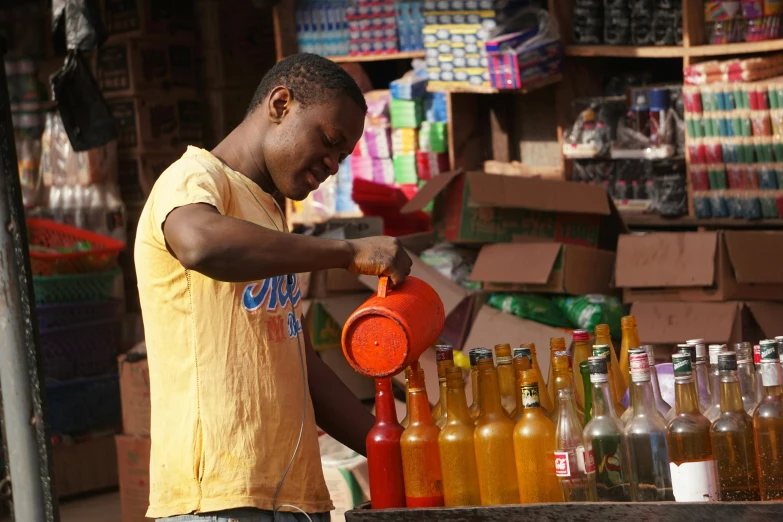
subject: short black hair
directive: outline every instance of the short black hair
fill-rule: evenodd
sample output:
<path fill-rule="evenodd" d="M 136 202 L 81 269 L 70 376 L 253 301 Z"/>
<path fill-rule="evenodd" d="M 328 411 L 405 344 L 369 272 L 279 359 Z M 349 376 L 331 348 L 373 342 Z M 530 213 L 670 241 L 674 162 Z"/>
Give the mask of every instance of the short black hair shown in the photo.
<path fill-rule="evenodd" d="M 343 69 L 339 65 L 328 59 L 311 53 L 300 53 L 285 58 L 272 67 L 263 77 L 248 108 L 247 115 L 253 112 L 257 106 L 261 104 L 269 93 L 276 87 L 284 86 L 290 91 L 292 98 L 305 106 L 309 104 L 326 102 L 334 98 L 335 94 L 344 94 L 353 100 L 366 114 L 367 106 L 363 94 L 354 79 Z"/>

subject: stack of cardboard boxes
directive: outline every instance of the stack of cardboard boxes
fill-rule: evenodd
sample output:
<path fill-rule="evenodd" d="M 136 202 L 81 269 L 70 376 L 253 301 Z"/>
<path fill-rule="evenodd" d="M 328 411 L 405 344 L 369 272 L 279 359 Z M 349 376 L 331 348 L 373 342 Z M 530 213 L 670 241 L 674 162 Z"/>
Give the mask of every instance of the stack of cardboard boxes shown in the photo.
<path fill-rule="evenodd" d="M 636 318 L 641 338 L 644 343 L 672 345 L 694 338 L 703 338 L 709 343 L 732 343 L 746 341 L 757 343 L 760 339 L 771 338 L 783 332 L 783 274 L 777 262 L 783 255 L 783 231 L 724 230 L 720 231 L 665 233 L 652 233 L 641 235 L 624 235 L 619 240 L 615 275 L 616 285 L 623 289 L 624 301 L 632 305 L 631 312 Z"/>

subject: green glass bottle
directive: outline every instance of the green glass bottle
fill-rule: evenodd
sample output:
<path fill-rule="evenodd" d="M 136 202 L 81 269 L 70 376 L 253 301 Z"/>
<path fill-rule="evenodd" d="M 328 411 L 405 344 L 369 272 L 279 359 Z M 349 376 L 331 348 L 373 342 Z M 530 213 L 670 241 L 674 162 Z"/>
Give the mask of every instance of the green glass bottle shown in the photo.
<path fill-rule="evenodd" d="M 590 381 L 590 372 L 589 363 L 586 359 L 579 364 L 579 368 L 584 388 L 584 425 L 586 426 L 590 421 L 592 417 L 592 387 Z"/>

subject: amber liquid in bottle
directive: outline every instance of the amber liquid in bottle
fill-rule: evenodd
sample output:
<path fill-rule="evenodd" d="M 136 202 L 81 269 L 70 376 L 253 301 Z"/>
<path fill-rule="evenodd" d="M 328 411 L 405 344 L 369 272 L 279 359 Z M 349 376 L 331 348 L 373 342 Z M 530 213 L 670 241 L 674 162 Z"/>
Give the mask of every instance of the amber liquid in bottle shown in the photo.
<path fill-rule="evenodd" d="M 530 349 L 532 358 L 531 362 L 532 368 L 536 371 L 538 376 L 540 400 L 542 408 L 547 415 L 551 413 L 555 408 L 550 396 L 547 390 L 542 372 L 537 359 L 536 348 L 534 343 L 524 343 L 519 346 Z"/>
<path fill-rule="evenodd" d="M 513 365 L 511 348 L 509 344 L 499 344 L 495 346 L 495 352 L 497 367 L 498 381 L 501 399 L 501 403 L 506 414 L 513 419 L 516 414 L 516 407 L 515 378 Z"/>
<path fill-rule="evenodd" d="M 577 412 L 580 429 L 584 427 L 580 424 L 584 418 L 584 411 L 582 405 L 578 403 L 575 392 L 574 384 L 572 381 L 572 373 L 567 352 L 559 351 L 554 354 L 552 363 L 554 370 L 552 385 L 553 390 L 557 393 L 561 390 L 566 389 L 570 390 L 570 395 L 575 411 Z M 550 420 L 557 422 L 559 409 L 550 414 Z"/>
<path fill-rule="evenodd" d="M 721 501 L 760 501 L 760 493 L 753 425 L 752 419 L 745 411 L 737 371 L 736 355 L 732 352 L 718 354 L 718 367 L 720 375 L 719 390 L 713 390 L 713 396 L 718 392 L 720 396 L 720 414 L 711 427 L 711 439 L 718 467 L 720 497 Z"/>
<path fill-rule="evenodd" d="M 513 439 L 514 422 L 508 417 L 501 404 L 497 372 L 493 364 L 491 354 L 488 350 L 484 353 L 480 353 L 478 363 L 482 413 L 477 422 L 474 439 L 481 499 L 482 505 L 514 504 L 520 503 L 515 464 Z"/>
<path fill-rule="evenodd" d="M 479 389 L 478 386 L 478 372 L 476 364 L 477 363 L 476 358 L 475 349 L 471 349 L 469 352 L 471 385 L 472 399 L 473 397 L 472 403 L 469 408 L 469 413 L 474 425 L 480 413 Z"/>
<path fill-rule="evenodd" d="M 625 384 L 623 391 L 623 395 L 630 384 L 630 369 L 628 357 L 628 353 L 630 349 L 636 348 L 641 345 L 634 316 L 626 316 L 621 319 L 622 337 L 621 337 L 620 372 Z"/>
<path fill-rule="evenodd" d="M 447 421 L 438 438 L 442 472 L 445 507 L 464 506 L 476 506 L 481 504 L 474 444 L 474 435 L 475 427 L 468 411 L 462 381 L 462 370 L 457 367 L 450 367 L 446 372 L 448 400 L 447 405 L 448 410 Z"/>
<path fill-rule="evenodd" d="M 783 376 L 775 347 L 762 340 L 761 346 L 760 375 L 764 387 L 763 397 L 755 409 L 753 419 L 755 433 L 760 485 L 761 500 L 783 500 Z"/>
<path fill-rule="evenodd" d="M 538 503 L 563 502 L 563 497 L 555 472 L 554 452 L 555 448 L 555 426 L 540 407 L 537 373 L 533 370 L 517 371 L 520 393 L 521 415 L 514 429 L 513 441 L 520 498 L 522 504 Z"/>
<path fill-rule="evenodd" d="M 404 481 L 407 507 L 436 507 L 444 505 L 442 485 L 442 475 L 438 442 L 440 431 L 432 419 L 426 390 L 423 370 L 417 366 L 411 373 L 409 384 L 410 407 L 409 412 L 409 425 L 404 431 L 400 441 L 402 456 Z"/>
<path fill-rule="evenodd" d="M 608 324 L 600 324 L 595 326 L 595 336 L 594 345 L 606 345 L 610 347 L 611 365 L 611 376 L 614 383 L 615 392 L 621 400 L 627 390 L 628 386 L 623 378 L 618 359 L 612 343 L 610 328 Z"/>
<path fill-rule="evenodd" d="M 410 375 L 412 370 L 410 366 L 405 368 L 405 379 L 406 401 L 406 414 L 404 418 L 400 421 L 400 425 L 404 428 L 407 428 L 409 423 L 410 402 L 409 383 Z"/>
<path fill-rule="evenodd" d="M 573 333 L 573 353 L 571 362 L 573 375 L 572 377 L 577 397 L 578 403 L 584 405 L 585 403 L 585 388 L 581 376 L 579 366 L 582 362 L 587 360 L 592 354 L 592 352 L 589 341 L 589 333 L 585 330 L 575 330 Z"/>
<path fill-rule="evenodd" d="M 453 354 L 453 348 L 449 345 L 436 345 L 436 352 L 437 367 L 439 387 L 439 400 L 432 410 L 432 416 L 436 425 L 441 428 L 446 424 L 447 408 L 447 387 L 445 373 L 447 368 L 454 367 Z"/>

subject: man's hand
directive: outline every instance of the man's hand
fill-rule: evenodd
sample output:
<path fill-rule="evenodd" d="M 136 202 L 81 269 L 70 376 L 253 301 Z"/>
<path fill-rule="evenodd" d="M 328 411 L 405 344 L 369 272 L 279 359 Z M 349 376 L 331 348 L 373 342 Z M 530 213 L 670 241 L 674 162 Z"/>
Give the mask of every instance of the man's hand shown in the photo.
<path fill-rule="evenodd" d="M 353 251 L 353 256 L 348 269 L 352 273 L 390 277 L 392 285 L 396 287 L 404 282 L 411 269 L 412 261 L 401 245 L 398 239 L 386 236 L 381 236 L 352 240 L 347 240 Z"/>

